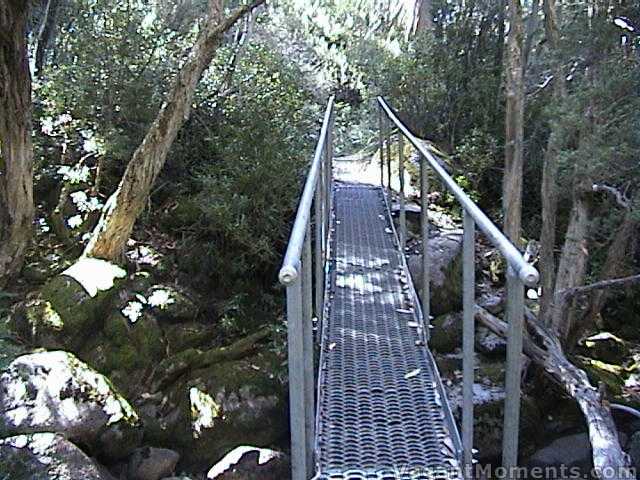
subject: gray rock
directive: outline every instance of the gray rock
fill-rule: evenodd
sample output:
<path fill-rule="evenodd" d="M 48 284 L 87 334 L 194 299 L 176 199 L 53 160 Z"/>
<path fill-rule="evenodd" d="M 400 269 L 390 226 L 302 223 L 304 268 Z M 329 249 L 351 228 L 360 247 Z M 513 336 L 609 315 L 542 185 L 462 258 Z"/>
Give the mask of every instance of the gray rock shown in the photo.
<path fill-rule="evenodd" d="M 449 313 L 436 317 L 431 323 L 431 336 L 429 340 L 429 345 L 436 351 L 440 353 L 449 353 L 462 346 L 462 313 L 459 312 L 455 313 Z"/>
<path fill-rule="evenodd" d="M 136 413 L 130 405 L 112 386 L 109 380 L 69 353 L 60 351 L 34 353 L 16 358 L 0 376 L 0 431 L 7 436 L 47 432 L 59 433 L 74 442 L 89 446 L 106 458 L 117 459 L 127 456 L 140 442 L 142 435 L 141 425 Z"/>
<path fill-rule="evenodd" d="M 13 480 L 114 480 L 111 476 L 76 446 L 62 436 L 54 433 L 37 433 L 37 434 L 14 436 L 0 440 L 0 477 Z"/>
<path fill-rule="evenodd" d="M 222 457 L 237 446 L 249 444 L 261 446 L 273 444 L 287 432 L 286 387 L 274 373 L 281 361 L 277 356 L 265 353 L 238 360 L 218 363 L 205 368 L 192 371 L 165 391 L 162 399 L 150 401 L 140 412 L 144 415 L 146 441 L 153 444 L 169 445 L 181 454 L 181 465 L 190 471 L 204 470 L 211 467 L 212 462 Z"/>
<path fill-rule="evenodd" d="M 129 459 L 128 470 L 128 476 L 129 480 L 158 480 L 173 473 L 180 457 L 178 453 L 172 450 L 159 448 L 145 447 L 135 450 Z"/>
<path fill-rule="evenodd" d="M 228 454 L 219 462 L 209 470 L 207 478 L 211 480 L 251 480 L 255 479 L 266 480 L 280 480 L 288 477 L 288 463 L 284 454 L 272 450 L 243 446 L 235 449 Z"/>
<path fill-rule="evenodd" d="M 477 350 L 485 355 L 492 357 L 498 356 L 503 357 L 506 351 L 506 341 L 501 337 L 497 335 L 485 327 L 481 326 L 477 328 L 475 339 L 475 345 Z"/>
<path fill-rule="evenodd" d="M 462 235 L 458 230 L 454 231 L 443 231 L 440 235 L 429 239 L 427 249 L 430 265 L 430 286 L 431 296 L 430 300 L 431 314 L 435 316 L 461 309 L 462 295 L 462 264 L 461 260 L 462 240 Z M 422 295 L 422 255 L 415 255 L 407 258 L 408 267 L 418 294 Z"/>
<path fill-rule="evenodd" d="M 632 461 L 632 466 L 638 471 L 640 471 L 640 431 L 632 434 L 628 444 L 627 449 Z"/>
<path fill-rule="evenodd" d="M 579 468 L 581 472 L 588 473 L 592 466 L 592 452 L 588 434 L 586 433 L 579 433 L 556 439 L 547 446 L 535 452 L 531 457 L 527 465 L 529 468 L 536 467 L 546 468 L 547 467 L 553 467 L 558 470 L 558 476 L 563 465 L 567 468 Z"/>

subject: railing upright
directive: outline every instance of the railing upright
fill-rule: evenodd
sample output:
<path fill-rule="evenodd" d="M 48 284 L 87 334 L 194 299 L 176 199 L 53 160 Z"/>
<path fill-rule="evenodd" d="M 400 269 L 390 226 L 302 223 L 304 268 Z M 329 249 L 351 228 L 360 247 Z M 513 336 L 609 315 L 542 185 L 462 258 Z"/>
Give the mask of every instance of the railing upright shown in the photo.
<path fill-rule="evenodd" d="M 463 386 L 462 439 L 464 456 L 463 460 L 465 477 L 471 478 L 473 440 L 473 395 L 474 373 L 475 366 L 474 357 L 475 313 L 475 223 L 470 214 L 464 209 L 463 218 Z"/>
<path fill-rule="evenodd" d="M 400 196 L 399 201 L 400 205 L 399 220 L 400 225 L 399 232 L 400 248 L 403 253 L 405 252 L 407 230 L 406 223 L 405 189 L 404 176 L 404 146 L 403 137 L 400 133 L 398 136 L 398 147 L 399 163 L 398 167 Z"/>
<path fill-rule="evenodd" d="M 380 182 L 382 187 L 384 188 L 384 115 L 381 107 L 379 107 L 378 112 L 379 134 L 379 146 L 380 168 Z"/>
<path fill-rule="evenodd" d="M 326 110 L 320 136 L 299 203 L 283 264 L 279 273 L 279 281 L 286 286 L 290 421 L 291 441 L 291 467 L 293 480 L 307 480 L 312 476 L 314 468 L 315 414 L 315 371 L 313 329 L 314 316 L 321 325 L 324 309 L 324 279 L 329 241 L 329 222 L 331 206 L 332 160 L 333 155 L 332 132 L 334 119 L 333 108 L 333 97 L 330 97 Z M 312 206 L 315 225 L 314 249 L 312 247 Z"/>
<path fill-rule="evenodd" d="M 431 335 L 430 284 L 429 241 L 429 226 L 428 213 L 429 203 L 428 199 L 429 191 L 429 185 L 428 172 L 425 158 L 420 153 L 420 173 L 421 179 L 420 183 L 421 195 L 421 224 L 422 246 L 422 286 L 421 307 L 423 315 L 423 321 L 425 325 L 425 331 L 427 340 L 429 340 Z"/>
<path fill-rule="evenodd" d="M 506 391 L 503 432 L 503 466 L 508 469 L 517 465 L 520 406 L 524 303 L 524 285 L 535 286 L 540 278 L 537 270 L 526 262 L 520 252 L 464 192 L 439 163 L 429 149 L 424 146 L 397 117 L 382 97 L 378 97 L 378 103 L 383 113 L 398 130 L 400 149 L 403 135 L 420 153 L 421 199 L 421 219 L 423 246 L 421 307 L 428 334 L 430 317 L 430 275 L 428 257 L 428 196 L 429 190 L 427 168 L 431 169 L 459 202 L 463 210 L 463 386 L 462 437 L 464 473 L 466 477 L 472 477 L 473 429 L 473 409 L 475 310 L 475 228 L 479 228 L 508 261 L 506 315 L 509 327 L 507 337 L 507 361 L 505 379 Z M 402 168 L 398 168 L 401 178 L 401 200 L 403 196 Z M 389 189 L 391 189 L 391 171 L 389 162 Z M 391 161 L 387 144 L 387 161 Z M 401 216 L 404 209 L 401 201 Z M 399 159 L 402 165 L 402 153 Z"/>

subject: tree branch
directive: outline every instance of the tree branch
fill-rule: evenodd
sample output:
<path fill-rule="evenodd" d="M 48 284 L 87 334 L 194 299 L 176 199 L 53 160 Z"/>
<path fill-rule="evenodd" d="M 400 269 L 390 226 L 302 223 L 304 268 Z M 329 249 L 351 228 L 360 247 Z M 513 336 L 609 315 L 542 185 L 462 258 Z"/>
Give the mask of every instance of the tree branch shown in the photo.
<path fill-rule="evenodd" d="M 560 294 L 566 302 L 567 301 L 576 296 L 588 293 L 594 290 L 599 290 L 608 288 L 618 286 L 636 283 L 640 283 L 640 274 L 637 275 L 600 281 L 589 285 L 567 289 L 560 292 Z"/>
<path fill-rule="evenodd" d="M 605 192 L 610 194 L 614 196 L 618 205 L 625 209 L 631 209 L 631 200 L 621 191 L 614 187 L 609 186 L 604 184 L 601 185 L 597 184 L 593 184 L 592 189 L 595 192 Z"/>
<path fill-rule="evenodd" d="M 622 450 L 608 404 L 604 399 L 600 390 L 592 386 L 585 372 L 574 365 L 565 356 L 558 338 L 540 324 L 531 312 L 527 311 L 525 316 L 528 326 L 540 340 L 542 346 L 537 345 L 529 335 L 525 335 L 523 345 L 524 353 L 536 363 L 541 366 L 549 377 L 563 387 L 566 393 L 576 401 L 583 414 L 588 426 L 590 442 L 592 446 L 593 464 L 602 479 L 604 472 L 614 472 L 609 478 L 625 478 L 630 472 L 629 458 Z M 506 338 L 507 324 L 480 307 L 476 305 L 476 318 L 496 334 Z"/>

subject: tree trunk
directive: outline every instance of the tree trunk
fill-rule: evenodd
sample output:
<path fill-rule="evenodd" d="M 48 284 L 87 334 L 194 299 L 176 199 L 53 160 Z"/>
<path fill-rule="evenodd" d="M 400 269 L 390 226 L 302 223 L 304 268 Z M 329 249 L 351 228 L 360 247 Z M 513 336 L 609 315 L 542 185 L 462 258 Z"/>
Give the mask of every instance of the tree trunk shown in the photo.
<path fill-rule="evenodd" d="M 586 274 L 588 254 L 587 241 L 591 219 L 591 207 L 585 190 L 579 182 L 574 188 L 572 207 L 564 244 L 558 268 L 554 294 L 554 303 L 552 308 L 549 327 L 564 341 L 573 327 L 575 314 L 571 308 L 574 302 L 564 302 L 562 296 L 564 291 L 583 284 Z"/>
<path fill-rule="evenodd" d="M 56 20 L 60 0 L 48 0 L 47 3 L 44 16 L 38 36 L 35 63 L 35 70 L 37 78 L 41 77 L 45 61 L 46 52 L 51 39 Z"/>
<path fill-rule="evenodd" d="M 621 275 L 624 270 L 625 260 L 630 249 L 632 240 L 634 238 L 640 222 L 637 218 L 637 213 L 630 209 L 625 212 L 624 217 L 608 249 L 605 262 L 599 277 L 601 281 L 612 279 Z M 605 289 L 593 291 L 585 319 L 585 325 L 595 325 L 599 324 L 600 313 L 610 293 Z"/>
<path fill-rule="evenodd" d="M 540 318 L 545 324 L 550 325 L 550 312 L 555 284 L 555 273 L 556 267 L 555 254 L 558 192 L 557 180 L 558 170 L 558 157 L 564 146 L 564 136 L 559 132 L 560 122 L 556 119 L 551 122 L 552 128 L 544 155 L 541 192 L 542 216 L 540 262 L 542 294 L 540 306 Z M 565 79 L 559 55 L 560 34 L 558 24 L 555 0 L 544 0 L 545 26 L 547 40 L 553 60 L 554 88 L 554 95 L 557 102 L 564 100 L 566 93 Z"/>
<path fill-rule="evenodd" d="M 525 74 L 529 63 L 530 54 L 533 46 L 533 40 L 538 28 L 538 16 L 540 4 L 540 0 L 533 0 L 532 10 L 527 21 L 526 32 L 523 56 L 523 67 Z"/>
<path fill-rule="evenodd" d="M 33 190 L 33 159 L 31 105 L 31 81 L 28 61 L 26 28 L 29 14 L 28 3 L 21 0 L 3 0 L 0 4 L 0 285 L 5 284 L 9 276 L 19 271 L 22 265 L 25 250 L 31 238 L 34 215 Z"/>
<path fill-rule="evenodd" d="M 414 34 L 420 34 L 424 32 L 432 30 L 434 26 L 433 17 L 433 11 L 432 0 L 417 0 L 415 8 L 414 30 Z"/>
<path fill-rule="evenodd" d="M 562 386 L 566 393 L 576 401 L 583 414 L 588 427 L 590 442 L 592 446 L 593 465 L 599 478 L 622 479 L 632 478 L 628 457 L 622 449 L 610 410 L 600 391 L 592 386 L 585 372 L 574 365 L 566 358 L 558 338 L 543 328 L 528 311 L 526 317 L 528 327 L 532 329 L 542 345 L 536 344 L 529 335 L 525 336 L 523 346 L 524 353 L 536 363 L 555 381 Z M 480 307 L 476 307 L 476 318 L 496 334 L 506 338 L 507 324 Z"/>
<path fill-rule="evenodd" d="M 266 0 L 255 0 L 252 4 L 239 7 L 226 19 L 222 19 L 222 0 L 210 0 L 208 17 L 202 26 L 195 44 L 187 60 L 179 72 L 161 109 L 142 142 L 134 153 L 130 162 L 116 191 L 107 201 L 101 217 L 84 252 L 88 256 L 114 261 L 120 258 L 133 229 L 136 219 L 143 210 L 155 181 L 166 160 L 167 154 L 181 127 L 189 115 L 196 87 L 201 77 L 213 58 L 224 33 L 242 17 L 258 6 Z"/>
<path fill-rule="evenodd" d="M 508 36 L 506 74 L 506 124 L 505 147 L 505 170 L 503 180 L 503 195 L 504 229 L 507 235 L 515 245 L 520 245 L 521 225 L 523 170 L 523 133 L 524 111 L 524 90 L 522 54 L 523 30 L 522 9 L 520 0 L 509 0 L 509 14 L 510 28 Z"/>

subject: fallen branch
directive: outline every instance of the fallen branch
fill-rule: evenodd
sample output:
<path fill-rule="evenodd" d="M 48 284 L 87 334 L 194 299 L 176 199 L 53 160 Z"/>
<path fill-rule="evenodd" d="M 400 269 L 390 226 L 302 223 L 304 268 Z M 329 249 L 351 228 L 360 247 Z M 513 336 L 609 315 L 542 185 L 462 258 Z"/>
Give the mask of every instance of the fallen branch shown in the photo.
<path fill-rule="evenodd" d="M 614 196 L 618 205 L 625 209 L 631 208 L 631 200 L 627 197 L 625 193 L 621 191 L 614 187 L 609 186 L 604 184 L 593 184 L 592 189 L 595 192 L 605 192 L 610 194 Z"/>
<path fill-rule="evenodd" d="M 155 370 L 151 382 L 152 386 L 151 393 L 157 392 L 163 389 L 172 383 L 183 374 L 190 370 L 205 368 L 215 363 L 224 362 L 241 359 L 254 352 L 258 343 L 266 338 L 270 335 L 271 331 L 270 327 L 263 327 L 262 329 L 237 341 L 229 346 L 206 350 L 192 348 L 185 350 L 162 361 Z"/>
<path fill-rule="evenodd" d="M 584 416 L 588 426 L 590 441 L 592 446 L 593 464 L 599 477 L 610 479 L 631 479 L 629 456 L 622 450 L 608 404 L 600 391 L 592 386 L 585 372 L 574 365 L 567 359 L 556 336 L 542 326 L 531 312 L 527 311 L 525 316 L 527 325 L 539 340 L 542 346 L 537 345 L 530 335 L 525 335 L 523 343 L 524 353 L 533 361 L 542 367 L 551 378 L 563 387 L 567 394 L 576 401 Z M 476 318 L 496 334 L 506 338 L 507 324 L 491 314 L 480 306 L 476 306 Z"/>

